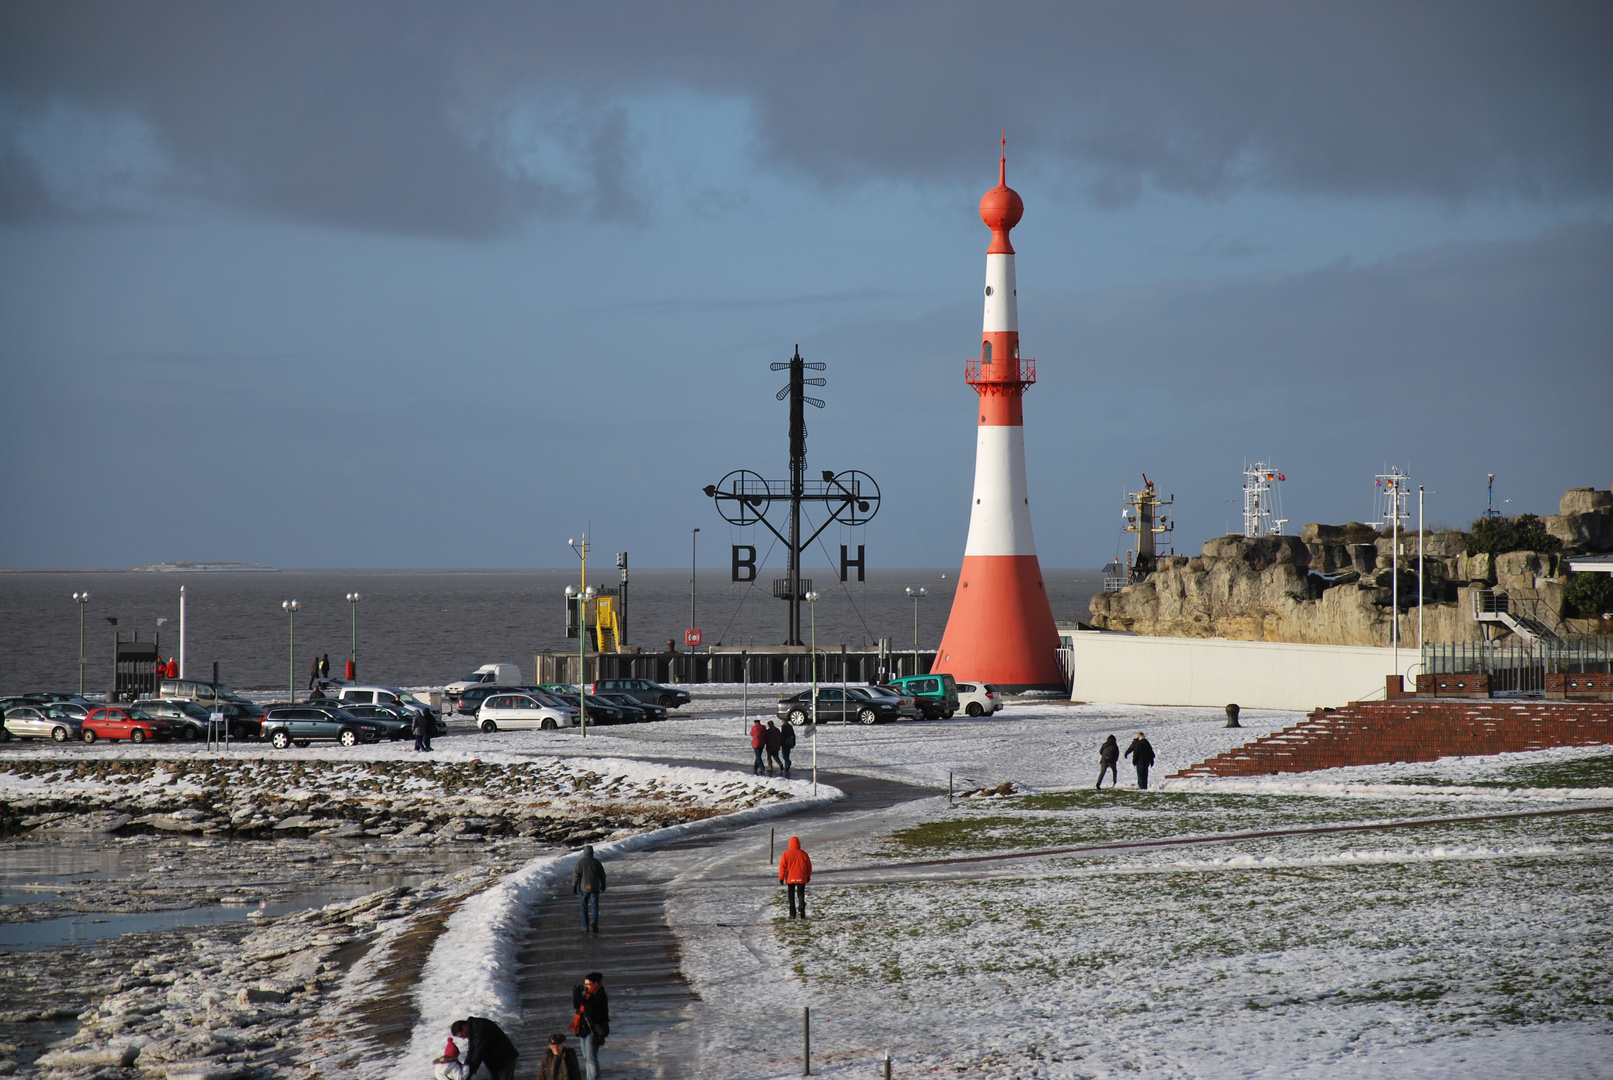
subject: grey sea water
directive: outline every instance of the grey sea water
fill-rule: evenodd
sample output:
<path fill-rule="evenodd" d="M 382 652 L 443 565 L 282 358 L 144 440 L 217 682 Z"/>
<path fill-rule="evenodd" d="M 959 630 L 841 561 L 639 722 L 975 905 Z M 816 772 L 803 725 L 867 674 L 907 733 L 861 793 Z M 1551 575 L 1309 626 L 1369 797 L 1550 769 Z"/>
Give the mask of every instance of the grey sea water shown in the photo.
<path fill-rule="evenodd" d="M 147 572 L 0 573 L 0 694 L 34 690 L 76 690 L 80 616 L 73 592 L 90 591 L 85 617 L 86 691 L 104 690 L 111 681 L 113 630 L 148 638 L 155 633 L 164 654 L 179 654 L 179 589 L 187 593 L 187 675 L 207 677 L 216 659 L 222 681 L 242 690 L 306 685 L 311 657 L 328 653 L 336 675 L 351 652 L 352 632 L 347 592 L 357 592 L 359 674 L 366 680 L 413 686 L 439 685 L 491 661 L 515 662 L 529 679 L 537 651 L 576 648 L 565 636 L 564 587 L 580 582 L 578 571 L 327 571 L 155 573 Z M 917 611 L 920 648 L 937 645 L 949 611 L 957 570 L 869 570 L 866 582 L 842 585 L 829 574 L 811 574 L 823 598 L 815 605 L 819 647 L 860 646 L 888 636 L 898 650 L 914 646 L 914 607 L 903 590 L 910 586 L 928 590 Z M 753 585 L 730 583 L 726 570 L 702 569 L 696 582 L 696 617 L 707 643 L 760 646 L 783 643 L 786 604 L 770 596 L 766 577 Z M 633 570 L 629 587 L 627 641 L 649 650 L 663 649 L 690 625 L 690 583 L 688 570 Z M 1102 586 L 1100 571 L 1046 570 L 1044 574 L 1056 619 L 1086 618 L 1088 598 Z M 615 587 L 618 574 L 607 558 L 588 578 L 592 585 Z M 295 669 L 291 667 L 290 621 L 280 603 L 297 598 Z"/>

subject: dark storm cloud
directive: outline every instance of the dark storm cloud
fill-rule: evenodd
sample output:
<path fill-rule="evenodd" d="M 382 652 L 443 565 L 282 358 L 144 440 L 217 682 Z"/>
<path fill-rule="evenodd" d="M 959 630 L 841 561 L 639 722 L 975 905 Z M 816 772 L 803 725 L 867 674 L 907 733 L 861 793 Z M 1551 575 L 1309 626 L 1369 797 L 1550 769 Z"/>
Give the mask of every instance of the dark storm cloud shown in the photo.
<path fill-rule="evenodd" d="M 371 230 L 484 236 L 533 211 L 635 218 L 645 207 L 634 186 L 634 139 L 620 97 L 671 88 L 743 98 L 754 105 L 761 151 L 776 166 L 833 183 L 885 176 L 924 181 L 977 172 L 988 136 L 1002 123 L 1027 159 L 1057 162 L 1072 188 L 1107 202 L 1126 202 L 1148 186 L 1213 196 L 1248 187 L 1306 193 L 1555 199 L 1606 194 L 1613 185 L 1613 6 L 1602 4 L 925 4 L 691 4 L 9 4 L 0 13 L 0 95 L 13 132 L 57 103 L 138 115 L 174 168 L 164 185 L 256 212 Z M 570 178 L 531 168 L 512 152 L 501 126 L 519 105 L 580 165 Z M 48 190 L 39 163 L 0 145 L 0 199 L 9 217 L 40 212 Z"/>

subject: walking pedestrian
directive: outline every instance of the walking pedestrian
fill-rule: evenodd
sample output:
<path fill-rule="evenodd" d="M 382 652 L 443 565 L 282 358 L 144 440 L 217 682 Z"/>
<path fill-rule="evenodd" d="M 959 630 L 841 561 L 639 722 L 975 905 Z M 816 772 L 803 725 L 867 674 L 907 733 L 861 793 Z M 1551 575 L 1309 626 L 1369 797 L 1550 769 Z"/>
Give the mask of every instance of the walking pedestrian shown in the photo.
<path fill-rule="evenodd" d="M 609 1019 L 608 998 L 603 986 L 603 975 L 598 972 L 591 972 L 585 978 L 585 982 L 573 989 L 574 1016 L 571 1022 L 572 1032 L 582 1038 L 582 1058 L 585 1080 L 598 1080 L 599 1074 L 598 1054 L 609 1033 Z"/>
<path fill-rule="evenodd" d="M 566 1044 L 566 1036 L 562 1033 L 557 1033 L 550 1036 L 548 1048 L 539 1071 L 538 1080 L 582 1080 L 581 1072 L 576 1051 Z"/>
<path fill-rule="evenodd" d="M 753 775 L 761 775 L 763 771 L 763 760 L 765 748 L 765 730 L 759 718 L 750 729 L 751 744 L 754 754 Z"/>
<path fill-rule="evenodd" d="M 319 678 L 320 668 L 319 658 L 315 656 L 311 664 L 308 688 L 310 690 L 314 689 Z"/>
<path fill-rule="evenodd" d="M 1120 754 L 1116 737 L 1111 734 L 1100 749 L 1100 773 L 1096 787 L 1101 791 L 1102 781 L 1106 772 L 1112 775 L 1112 786 L 1118 786 L 1118 779 L 1117 764 Z"/>
<path fill-rule="evenodd" d="M 465 1080 L 471 1080 L 481 1066 L 485 1064 L 492 1080 L 514 1080 L 516 1063 L 519 1052 L 513 1043 L 497 1024 L 488 1018 L 473 1016 L 453 1023 L 449 1034 L 467 1039 L 468 1046 L 463 1059 Z"/>
<path fill-rule="evenodd" d="M 1125 751 L 1126 756 L 1130 757 L 1136 769 L 1138 788 L 1145 791 L 1148 787 L 1148 772 L 1155 759 L 1155 754 L 1151 745 L 1146 739 L 1143 732 L 1139 732 L 1136 738 Z"/>
<path fill-rule="evenodd" d="M 412 728 L 415 739 L 414 747 L 415 751 L 432 752 L 431 740 L 433 733 L 434 722 L 432 716 L 424 710 L 419 710 L 413 715 Z"/>
<path fill-rule="evenodd" d="M 779 859 L 779 882 L 786 884 L 790 918 L 806 919 L 805 889 L 810 880 L 812 869 L 810 857 L 802 848 L 798 837 L 793 836 L 789 838 L 787 850 Z"/>
<path fill-rule="evenodd" d="M 601 862 L 595 857 L 593 845 L 587 845 L 583 849 L 574 869 L 573 882 L 573 892 L 581 897 L 582 932 L 598 933 L 599 896 L 606 890 L 606 872 Z"/>
<path fill-rule="evenodd" d="M 770 720 L 765 731 L 765 745 L 767 757 L 767 773 L 769 777 L 773 776 L 773 770 L 776 765 L 782 774 L 783 767 L 779 756 L 782 736 L 775 722 Z"/>
<path fill-rule="evenodd" d="M 797 742 L 797 738 L 793 724 L 786 723 L 781 727 L 780 745 L 783 767 L 783 776 L 790 779 L 792 766 L 791 761 L 792 752 Z"/>
<path fill-rule="evenodd" d="M 330 661 L 328 653 L 323 655 L 320 661 L 320 674 L 322 679 L 329 680 L 330 676 Z"/>

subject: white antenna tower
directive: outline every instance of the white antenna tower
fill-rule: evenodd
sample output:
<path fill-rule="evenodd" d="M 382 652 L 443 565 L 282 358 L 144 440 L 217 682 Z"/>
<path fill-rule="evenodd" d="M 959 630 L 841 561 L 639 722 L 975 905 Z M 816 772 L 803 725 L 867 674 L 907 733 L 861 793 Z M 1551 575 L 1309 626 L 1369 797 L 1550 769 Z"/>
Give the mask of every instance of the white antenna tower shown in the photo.
<path fill-rule="evenodd" d="M 1391 645 L 1394 650 L 1395 671 L 1399 674 L 1398 649 L 1401 639 L 1398 594 L 1398 559 L 1401 542 L 1402 524 L 1409 516 L 1407 502 L 1413 487 L 1409 473 L 1401 473 L 1398 467 L 1391 467 L 1388 471 L 1375 477 L 1374 514 L 1378 519 L 1369 523 L 1381 530 L 1386 527 L 1391 531 L 1392 550 L 1392 608 L 1390 628 Z"/>
<path fill-rule="evenodd" d="M 1243 497 L 1244 537 L 1259 537 L 1267 535 L 1280 535 L 1288 519 L 1281 517 L 1280 494 L 1272 485 L 1287 478 L 1265 462 L 1257 462 L 1252 465 L 1245 463 Z"/>

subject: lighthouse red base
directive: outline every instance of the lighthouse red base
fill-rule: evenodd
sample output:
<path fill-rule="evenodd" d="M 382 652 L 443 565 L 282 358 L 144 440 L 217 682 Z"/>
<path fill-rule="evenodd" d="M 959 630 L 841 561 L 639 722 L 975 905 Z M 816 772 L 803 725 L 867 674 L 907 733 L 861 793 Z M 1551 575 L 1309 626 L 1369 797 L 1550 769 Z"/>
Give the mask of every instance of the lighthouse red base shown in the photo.
<path fill-rule="evenodd" d="M 1063 692 L 1065 679 L 1057 658 L 1059 637 L 1036 555 L 965 555 L 946 630 L 931 671 L 949 673 L 960 682 L 987 682 L 1007 691 L 1046 690 Z"/>

